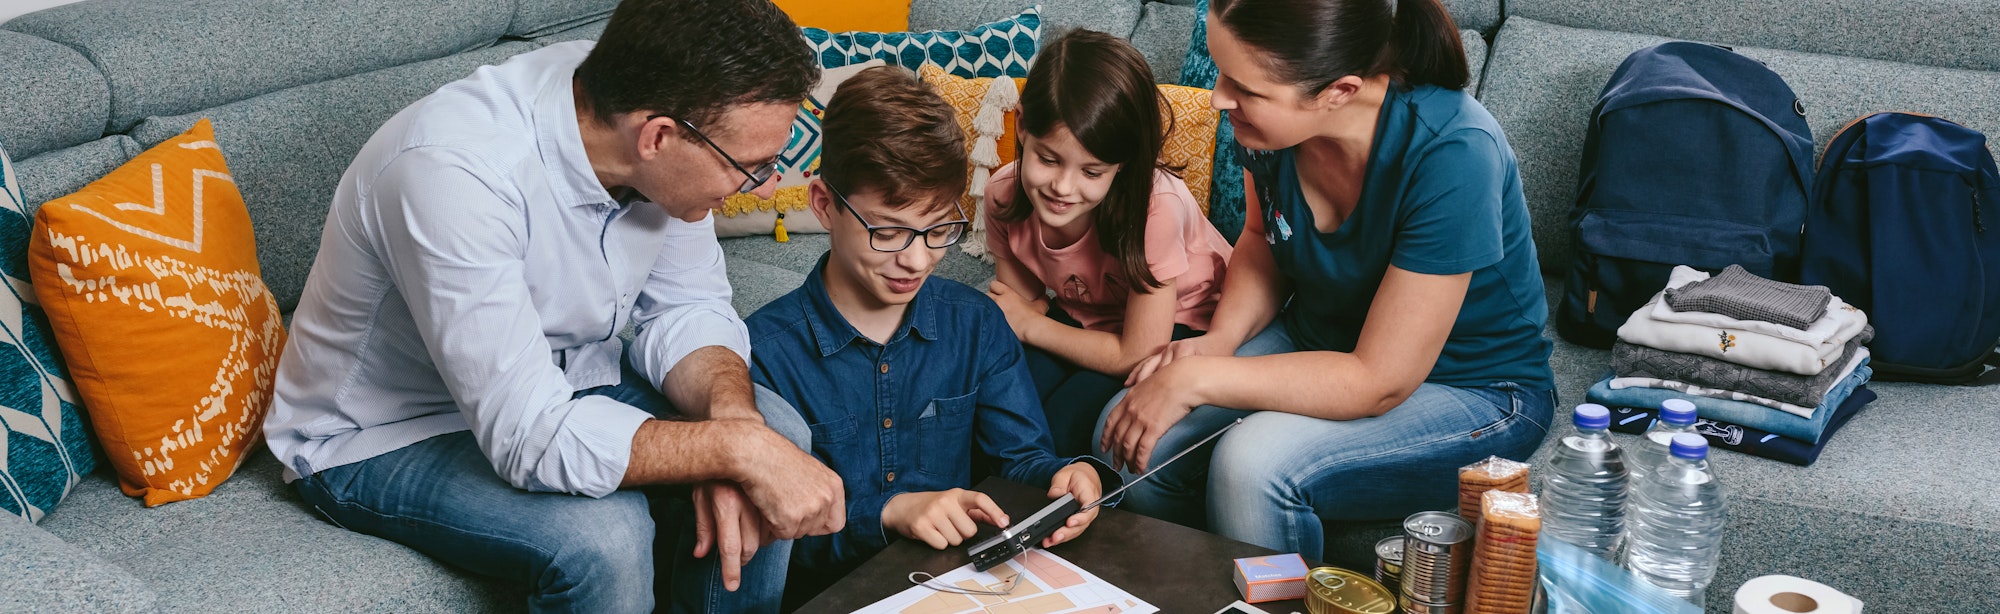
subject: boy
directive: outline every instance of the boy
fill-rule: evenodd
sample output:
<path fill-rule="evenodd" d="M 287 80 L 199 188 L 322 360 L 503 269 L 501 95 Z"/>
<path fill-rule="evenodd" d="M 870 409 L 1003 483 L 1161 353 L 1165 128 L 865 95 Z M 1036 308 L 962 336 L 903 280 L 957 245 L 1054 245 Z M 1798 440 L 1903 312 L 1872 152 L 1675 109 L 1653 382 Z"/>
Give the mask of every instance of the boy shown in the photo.
<path fill-rule="evenodd" d="M 947 248 L 962 236 L 968 225 L 956 205 L 967 184 L 964 139 L 947 102 L 905 69 L 884 67 L 867 70 L 844 82 L 827 105 L 821 168 L 810 188 L 810 210 L 829 231 L 831 247 L 801 287 L 762 308 L 746 321 L 752 338 L 752 381 L 791 403 L 810 426 L 813 454 L 842 477 L 847 496 L 847 526 L 840 533 L 798 540 L 793 555 L 793 579 L 806 585 L 840 577 L 899 535 L 942 549 L 963 544 L 981 523 L 1005 527 L 1009 518 L 986 495 L 968 490 L 975 450 L 996 461 L 1000 476 L 1022 483 L 1048 486 L 1051 499 L 1070 493 L 1084 503 L 1095 501 L 1117 475 L 1095 459 L 1057 459 L 1020 344 L 999 308 L 979 291 L 946 279 L 927 279 Z M 1049 546 L 1074 538 L 1094 519 L 1095 511 L 1075 515 L 1042 545 Z"/>

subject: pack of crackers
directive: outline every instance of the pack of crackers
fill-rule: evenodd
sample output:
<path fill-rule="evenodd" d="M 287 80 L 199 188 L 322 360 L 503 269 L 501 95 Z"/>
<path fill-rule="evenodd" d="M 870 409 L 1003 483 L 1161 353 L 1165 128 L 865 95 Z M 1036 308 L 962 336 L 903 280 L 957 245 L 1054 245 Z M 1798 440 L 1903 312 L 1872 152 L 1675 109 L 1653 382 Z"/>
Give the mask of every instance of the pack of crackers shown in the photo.
<path fill-rule="evenodd" d="M 1537 581 L 1536 549 L 1541 526 L 1540 510 L 1535 494 L 1490 490 L 1482 495 L 1480 520 L 1466 592 L 1466 612 L 1473 614 L 1526 614 L 1530 612 Z"/>
<path fill-rule="evenodd" d="M 1494 490 L 1517 493 L 1529 493 L 1529 464 L 1509 460 L 1496 456 L 1492 456 L 1461 468 L 1459 472 L 1459 514 L 1476 528 L 1481 518 L 1482 495 L 1488 491 Z"/>

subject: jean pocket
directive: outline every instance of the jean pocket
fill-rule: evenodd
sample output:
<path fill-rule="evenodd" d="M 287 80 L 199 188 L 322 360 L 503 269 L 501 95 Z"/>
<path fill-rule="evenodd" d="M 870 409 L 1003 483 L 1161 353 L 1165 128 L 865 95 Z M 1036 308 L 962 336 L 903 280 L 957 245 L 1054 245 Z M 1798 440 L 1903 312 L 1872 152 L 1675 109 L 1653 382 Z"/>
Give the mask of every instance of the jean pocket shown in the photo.
<path fill-rule="evenodd" d="M 954 475 L 969 466 L 971 455 L 971 429 L 978 392 L 954 397 L 934 399 L 926 406 L 917 422 L 919 441 L 919 470 L 925 473 L 946 476 Z"/>

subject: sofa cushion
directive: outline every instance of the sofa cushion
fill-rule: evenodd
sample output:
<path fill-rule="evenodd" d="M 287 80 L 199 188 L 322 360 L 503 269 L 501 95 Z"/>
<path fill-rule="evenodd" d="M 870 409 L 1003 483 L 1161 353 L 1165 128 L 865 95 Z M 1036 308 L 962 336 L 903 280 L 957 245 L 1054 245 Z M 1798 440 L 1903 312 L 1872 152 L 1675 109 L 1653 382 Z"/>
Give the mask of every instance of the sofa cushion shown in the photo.
<path fill-rule="evenodd" d="M 909 18 L 910 3 L 906 0 L 849 0 L 841 2 L 830 2 L 826 0 L 775 0 L 775 4 L 789 15 L 799 26 L 825 29 L 831 31 L 898 31 L 909 30 Z"/>
<path fill-rule="evenodd" d="M 593 21 L 605 19 L 618 4 L 618 0 L 517 0 L 506 34 L 513 37 L 533 38 L 568 29 Z"/>
<path fill-rule="evenodd" d="M 1577 29 L 1514 16 L 1499 31 L 1479 97 L 1503 127 L 1520 161 L 1520 172 L 1534 221 L 1535 241 L 1545 270 L 1566 266 L 1572 253 L 1565 219 L 1575 196 L 1576 174 L 1590 112 L 1610 75 L 1629 53 L 1670 39 L 1655 36 Z M 1970 71 L 1788 51 L 1741 47 L 1737 51 L 1767 64 L 1791 86 L 1805 106 L 1818 149 L 1847 121 L 1877 110 L 1904 110 L 1940 115 L 1986 134 L 2000 134 L 2000 72 Z"/>
<path fill-rule="evenodd" d="M 292 87 L 443 56 L 491 45 L 505 32 L 515 4 L 510 0 L 440 0 L 418 3 L 390 0 L 301 3 L 287 0 L 96 0 L 54 7 L 12 19 L 0 28 L 36 35 L 78 49 L 105 74 L 109 89 L 109 120 L 104 132 L 125 132 L 146 116 L 186 113 Z"/>
<path fill-rule="evenodd" d="M 1067 30 L 1080 27 L 1126 37 L 1131 35 L 1142 13 L 1143 0 L 1064 0 L 1056 3 L 1039 0 L 915 0 L 910 5 L 910 29 L 914 31 L 959 29 L 1007 18 L 1028 8 L 1040 5 L 1044 42 Z"/>
<path fill-rule="evenodd" d="M 0 83 L 7 83 L 6 104 L 0 106 L 0 141 L 16 159 L 24 160 L 44 152 L 95 139 L 103 134 L 109 111 L 109 93 L 104 77 L 90 61 L 74 50 L 52 41 L 16 32 L 0 31 Z"/>
<path fill-rule="evenodd" d="M 325 520 L 281 480 L 281 467 L 267 451 L 257 450 L 233 478 L 206 498 L 147 509 L 119 493 L 115 478 L 103 470 L 86 477 L 69 502 L 41 525 L 53 535 L 84 551 L 123 568 L 157 593 L 161 604 L 171 610 L 282 612 L 428 611 L 432 612 L 519 611 L 526 600 L 525 590 L 515 583 L 487 579 L 444 564 L 396 543 L 349 531 Z"/>
<path fill-rule="evenodd" d="M 1509 0 L 1506 7 L 1509 17 L 1523 17 L 1571 27 L 1656 35 L 1718 43 L 1877 59 L 1942 67 L 2000 71 L 2000 3 L 1984 0 L 1906 0 L 1889 3 L 1875 0 L 1612 0 Z"/>
<path fill-rule="evenodd" d="M 753 193 L 734 194 L 725 198 L 723 207 L 716 211 L 715 233 L 720 237 L 760 235 L 774 237 L 778 216 L 785 213 L 788 233 L 820 233 L 826 230 L 809 211 L 808 196 L 809 185 L 820 164 L 823 131 L 819 120 L 833 95 L 846 80 L 870 68 L 887 65 L 883 60 L 870 60 L 857 64 L 820 69 L 819 82 L 800 105 L 794 116 L 790 138 L 777 157 L 779 165 L 772 198 L 764 199 Z M 925 70 L 942 70 L 926 64 Z"/>
<path fill-rule="evenodd" d="M 21 184 L 27 214 L 31 216 L 42 203 L 83 188 L 87 184 L 109 173 L 143 150 L 138 143 L 127 135 L 115 135 L 71 147 L 49 152 L 15 163 L 15 170 Z"/>
<path fill-rule="evenodd" d="M 1453 18 L 1455 25 L 1461 29 L 1477 31 L 1483 34 L 1490 34 L 1501 25 L 1503 18 L 1503 8 L 1501 0 L 1442 0 L 1442 3 Z"/>
<path fill-rule="evenodd" d="M 539 45 L 545 45 L 580 40 L 599 40 L 608 22 L 608 18 L 601 18 L 576 25 L 567 29 L 553 32 L 529 39 Z"/>
<path fill-rule="evenodd" d="M 139 142 L 151 144 L 177 134 L 204 117 L 214 119 L 217 141 L 228 154 L 235 178 L 252 216 L 264 279 L 287 313 L 296 305 L 319 245 L 321 231 L 335 186 L 361 147 L 390 116 L 443 85 L 465 77 L 480 66 L 499 63 L 516 54 L 537 48 L 534 43 L 512 42 L 500 46 L 286 90 L 190 114 L 147 119 L 132 131 Z"/>
<path fill-rule="evenodd" d="M 1466 91 L 1477 94 L 1482 83 L 1485 68 L 1488 61 L 1489 46 L 1484 38 L 1477 32 L 1469 29 L 1460 31 L 1462 45 L 1467 58 L 1469 73 L 1469 79 Z"/>
<path fill-rule="evenodd" d="M 817 55 L 821 68 L 832 68 L 878 59 L 915 71 L 926 63 L 937 64 L 951 74 L 967 78 L 1000 76 L 1025 77 L 1044 27 L 1038 8 L 1031 7 L 1017 14 L 961 30 L 934 30 L 903 32 L 831 32 L 816 28 L 802 28 L 804 36 Z"/>
<path fill-rule="evenodd" d="M 36 211 L 27 264 L 79 397 L 87 407 L 97 436 L 126 493 L 143 498 L 149 506 L 204 496 L 230 476 L 259 437 L 285 335 L 277 305 L 259 277 L 250 219 L 207 120 L 155 147 L 77 193 L 58 198 Z"/>
<path fill-rule="evenodd" d="M 20 518 L 0 514 L 0 552 L 8 553 L 0 562 L 0 599 L 0 612 L 156 612 L 159 608 L 156 595 L 147 585 L 130 574 Z"/>
<path fill-rule="evenodd" d="M 0 486 L 0 511 L 36 522 L 59 503 L 80 477 L 94 469 L 93 447 L 75 391 L 60 360 L 47 320 L 31 288 L 26 259 L 33 213 L 22 197 L 19 180 L 5 151 L 0 149 L 0 276 L 4 276 L 6 292 L 0 294 L 0 345 Z"/>

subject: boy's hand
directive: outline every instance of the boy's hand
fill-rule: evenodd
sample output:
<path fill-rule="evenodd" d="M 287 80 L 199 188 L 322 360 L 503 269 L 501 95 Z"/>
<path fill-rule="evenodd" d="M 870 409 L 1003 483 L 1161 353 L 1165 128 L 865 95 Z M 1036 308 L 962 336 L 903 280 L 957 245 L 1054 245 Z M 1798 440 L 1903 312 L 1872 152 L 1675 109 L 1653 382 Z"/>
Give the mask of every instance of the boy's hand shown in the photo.
<path fill-rule="evenodd" d="M 1053 500 L 1067 494 L 1072 494 L 1081 505 L 1089 505 L 1101 498 L 1102 486 L 1096 467 L 1084 462 L 1078 462 L 1067 466 L 1058 472 L 1053 479 L 1048 495 Z M 1062 527 L 1043 541 L 1041 547 L 1048 548 L 1068 541 L 1080 535 L 1098 515 L 1098 509 L 1094 508 L 1088 511 L 1071 515 Z"/>
<path fill-rule="evenodd" d="M 882 521 L 884 526 L 906 537 L 923 541 L 931 547 L 940 550 L 963 543 L 977 532 L 975 521 L 1003 528 L 1009 523 L 1004 511 L 984 493 L 962 489 L 942 491 L 905 493 L 892 498 L 883 510 Z"/>

